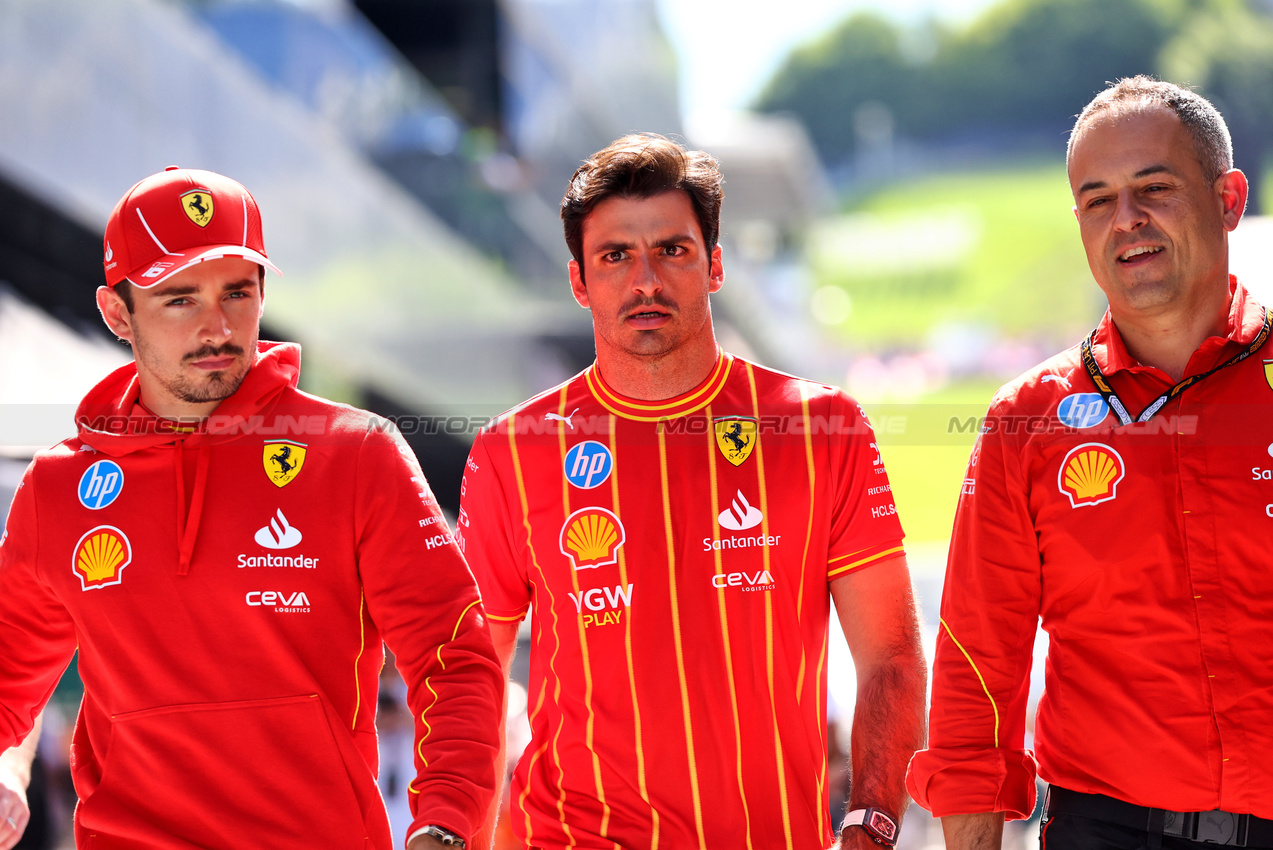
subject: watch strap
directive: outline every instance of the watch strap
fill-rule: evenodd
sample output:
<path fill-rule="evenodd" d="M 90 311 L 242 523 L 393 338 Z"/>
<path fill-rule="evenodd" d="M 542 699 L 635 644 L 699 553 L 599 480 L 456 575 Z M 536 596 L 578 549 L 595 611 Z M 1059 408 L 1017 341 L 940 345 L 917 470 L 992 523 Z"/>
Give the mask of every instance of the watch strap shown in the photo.
<path fill-rule="evenodd" d="M 861 809 L 856 809 L 847 813 L 842 823 L 842 830 L 852 826 L 861 826 L 876 843 L 889 847 L 895 846 L 898 832 L 897 821 L 893 816 L 881 809 L 873 807 L 868 807 Z"/>
<path fill-rule="evenodd" d="M 461 850 L 465 850 L 466 842 L 458 835 L 442 827 L 435 825 L 426 825 L 412 832 L 408 838 L 406 843 L 421 835 L 427 835 L 436 838 L 444 845 L 457 847 Z"/>

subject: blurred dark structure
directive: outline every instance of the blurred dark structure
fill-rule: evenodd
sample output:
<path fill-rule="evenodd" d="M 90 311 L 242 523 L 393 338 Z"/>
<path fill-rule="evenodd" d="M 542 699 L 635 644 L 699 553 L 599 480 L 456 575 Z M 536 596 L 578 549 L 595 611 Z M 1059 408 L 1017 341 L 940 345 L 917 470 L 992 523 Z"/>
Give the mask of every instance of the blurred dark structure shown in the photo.
<path fill-rule="evenodd" d="M 502 117 L 499 32 L 500 4 L 495 0 L 355 0 L 355 6 L 441 94 L 466 124 L 502 133 Z"/>
<path fill-rule="evenodd" d="M 93 292 L 102 281 L 102 238 L 45 200 L 9 181 L 0 172 L 0 278 L 31 302 L 78 332 L 114 339 L 97 314 Z"/>

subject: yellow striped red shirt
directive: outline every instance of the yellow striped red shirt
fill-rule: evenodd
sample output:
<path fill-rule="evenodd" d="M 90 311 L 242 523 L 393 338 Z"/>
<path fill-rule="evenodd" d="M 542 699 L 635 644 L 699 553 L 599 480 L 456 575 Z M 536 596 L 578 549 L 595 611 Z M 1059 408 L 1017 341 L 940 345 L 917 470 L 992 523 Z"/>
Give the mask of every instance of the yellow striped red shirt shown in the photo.
<path fill-rule="evenodd" d="M 517 622 L 533 609 L 529 696 L 532 738 L 515 771 L 512 791 L 515 832 L 531 847 L 766 848 L 826 846 L 830 841 L 825 730 L 828 581 L 901 553 L 902 533 L 871 429 L 858 405 L 838 389 L 791 377 L 723 353 L 700 387 L 663 403 L 626 399 L 605 384 L 595 367 L 495 420 L 476 440 L 466 472 L 458 534 L 491 619 Z"/>

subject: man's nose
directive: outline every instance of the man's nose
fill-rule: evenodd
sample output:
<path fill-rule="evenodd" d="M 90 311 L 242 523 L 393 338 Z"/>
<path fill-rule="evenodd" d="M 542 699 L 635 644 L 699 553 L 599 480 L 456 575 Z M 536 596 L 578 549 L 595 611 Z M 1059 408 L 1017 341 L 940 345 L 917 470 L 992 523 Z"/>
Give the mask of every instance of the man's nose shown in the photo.
<path fill-rule="evenodd" d="M 219 303 L 215 303 L 204 311 L 201 332 L 201 340 L 209 344 L 218 345 L 223 343 L 229 339 L 232 331 L 228 315 Z"/>
<path fill-rule="evenodd" d="M 662 289 L 662 283 L 657 269 L 648 257 L 642 256 L 634 266 L 634 277 L 632 285 L 634 290 L 646 297 L 650 297 Z"/>
<path fill-rule="evenodd" d="M 1145 212 L 1134 191 L 1127 189 L 1119 192 L 1116 201 L 1115 219 L 1114 224 L 1119 231 L 1132 231 L 1145 224 L 1147 220 Z"/>

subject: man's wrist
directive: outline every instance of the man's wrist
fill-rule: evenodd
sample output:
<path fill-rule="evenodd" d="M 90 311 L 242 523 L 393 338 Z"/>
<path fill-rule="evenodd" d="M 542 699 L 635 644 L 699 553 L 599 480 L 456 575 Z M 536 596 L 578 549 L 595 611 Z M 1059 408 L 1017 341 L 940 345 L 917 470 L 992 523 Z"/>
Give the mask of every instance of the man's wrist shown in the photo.
<path fill-rule="evenodd" d="M 876 806 L 850 810 L 846 815 L 841 828 L 842 833 L 852 827 L 860 827 L 874 843 L 891 848 L 896 844 L 899 828 L 898 818 Z"/>
<path fill-rule="evenodd" d="M 465 850 L 466 842 L 457 834 L 443 827 L 436 825 L 426 825 L 412 832 L 407 841 L 408 846 L 418 838 L 427 838 L 442 846 L 456 847 L 460 850 Z"/>

